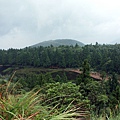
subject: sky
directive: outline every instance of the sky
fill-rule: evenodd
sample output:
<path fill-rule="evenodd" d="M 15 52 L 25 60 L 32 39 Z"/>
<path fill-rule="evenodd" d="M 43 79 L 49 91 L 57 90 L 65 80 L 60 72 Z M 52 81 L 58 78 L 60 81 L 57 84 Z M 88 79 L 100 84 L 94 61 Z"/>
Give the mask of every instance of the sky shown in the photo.
<path fill-rule="evenodd" d="M 120 43 L 120 0 L 0 0 L 0 49 L 19 48 L 23 48 L 27 46 L 33 45 L 40 42 L 49 40 L 62 39 L 74 39 L 84 43 L 85 44 L 94 44 L 97 42 L 101 44 Z"/>

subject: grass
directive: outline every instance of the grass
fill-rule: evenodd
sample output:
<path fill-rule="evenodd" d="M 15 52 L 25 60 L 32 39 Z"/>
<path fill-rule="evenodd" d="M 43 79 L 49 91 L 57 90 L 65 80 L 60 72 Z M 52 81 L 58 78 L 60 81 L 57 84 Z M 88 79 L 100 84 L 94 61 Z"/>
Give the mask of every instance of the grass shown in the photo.
<path fill-rule="evenodd" d="M 39 105 L 38 107 L 38 105 L 39 99 L 38 101 L 39 96 L 38 98 L 37 93 L 39 92 L 33 93 L 33 91 L 31 91 L 27 93 L 22 95 L 16 95 L 16 96 L 8 94 L 8 95 L 1 98 L 0 101 L 0 115 L 1 115 L 0 117 L 5 120 L 10 120 L 14 118 L 19 120 L 20 119 L 27 118 L 25 119 L 31 118 L 37 115 L 40 109 L 43 109 L 42 106 Z"/>
<path fill-rule="evenodd" d="M 109 116 L 108 118 L 108 115 L 102 116 L 102 114 L 99 118 L 96 116 L 91 117 L 91 120 L 120 120 L 120 112 L 119 114 L 113 117 L 114 116 Z"/>
<path fill-rule="evenodd" d="M 42 106 L 41 102 L 42 100 L 42 99 L 38 93 L 41 91 L 34 92 L 33 90 L 24 94 L 18 95 L 10 95 L 10 94 L 1 98 L 0 101 L 0 118 L 3 120 L 65 120 L 76 120 L 75 116 L 79 116 L 80 114 L 75 111 L 77 109 L 67 109 L 67 110 L 63 112 L 59 112 L 57 109 L 57 104 L 55 107 L 51 108 L 47 107 L 50 105 Z"/>
<path fill-rule="evenodd" d="M 34 89 L 29 92 L 13 94 L 15 93 L 13 91 L 15 87 L 17 91 L 16 85 L 17 87 L 17 83 L 13 85 L 13 83 L 11 82 L 15 74 L 15 71 L 14 73 L 11 77 L 10 80 L 3 85 L 0 86 L 1 91 L 0 94 L 0 119 L 5 120 L 77 120 L 77 117 L 81 115 L 82 116 L 84 117 L 83 112 L 82 114 L 77 112 L 77 108 L 73 108 L 69 107 L 71 104 L 71 102 L 65 110 L 63 110 L 59 111 L 58 107 L 59 103 L 58 104 L 56 100 L 56 105 L 52 107 L 49 106 L 51 105 L 43 105 L 44 97 L 41 93 L 40 90 Z"/>

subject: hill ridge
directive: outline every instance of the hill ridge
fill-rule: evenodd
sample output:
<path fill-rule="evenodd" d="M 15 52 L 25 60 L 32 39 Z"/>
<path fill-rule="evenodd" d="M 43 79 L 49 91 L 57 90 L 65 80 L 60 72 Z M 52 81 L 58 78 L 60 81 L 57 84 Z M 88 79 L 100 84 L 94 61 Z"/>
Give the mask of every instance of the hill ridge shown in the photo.
<path fill-rule="evenodd" d="M 57 47 L 61 45 L 66 45 L 70 46 L 71 45 L 75 46 L 77 44 L 80 46 L 84 46 L 84 43 L 81 42 L 76 40 L 70 39 L 55 39 L 57 40 L 52 40 L 44 41 L 34 45 L 30 46 L 31 47 L 37 47 L 41 46 L 45 47 L 53 45 L 53 46 Z"/>

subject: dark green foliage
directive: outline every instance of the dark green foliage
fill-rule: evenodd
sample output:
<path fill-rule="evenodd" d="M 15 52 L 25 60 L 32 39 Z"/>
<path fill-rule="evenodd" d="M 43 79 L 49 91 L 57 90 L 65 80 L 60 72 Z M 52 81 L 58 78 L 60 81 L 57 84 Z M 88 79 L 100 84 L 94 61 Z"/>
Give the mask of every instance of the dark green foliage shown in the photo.
<path fill-rule="evenodd" d="M 113 72 L 120 73 L 120 46 L 119 44 L 113 45 L 101 45 L 97 44 L 95 45 L 87 45 L 83 47 L 77 46 L 71 46 L 47 47 L 43 47 L 41 46 L 37 48 L 32 48 L 18 49 L 0 50 L 0 64 L 3 65 L 11 65 L 28 66 L 43 67 L 60 68 L 64 68 L 68 67 L 73 68 L 82 66 L 83 60 L 87 59 L 90 64 L 92 68 L 99 70 L 100 70 L 111 73 Z"/>
<path fill-rule="evenodd" d="M 52 83 L 46 84 L 44 88 L 43 93 L 46 94 L 47 105 L 48 104 L 52 103 L 50 102 L 54 103 L 50 105 L 54 106 L 57 102 L 58 104 L 57 108 L 59 108 L 57 109 L 62 108 L 64 110 L 71 104 L 77 107 L 81 106 L 81 109 L 89 108 L 89 100 L 85 99 L 83 99 L 82 95 L 79 91 L 79 85 L 78 87 L 75 83 L 74 85 L 72 82 L 63 83 L 57 82 L 56 83 Z M 71 107 L 73 107 L 72 105 Z"/>
<path fill-rule="evenodd" d="M 89 64 L 87 59 L 85 59 L 82 66 L 83 68 L 83 79 L 89 78 L 90 76 L 90 64 Z"/>

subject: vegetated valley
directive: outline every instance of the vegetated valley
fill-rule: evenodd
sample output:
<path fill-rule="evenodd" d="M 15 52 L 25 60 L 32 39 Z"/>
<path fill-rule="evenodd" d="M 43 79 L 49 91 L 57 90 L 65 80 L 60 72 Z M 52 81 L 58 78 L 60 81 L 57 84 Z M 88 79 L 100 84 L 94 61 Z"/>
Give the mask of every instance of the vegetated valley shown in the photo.
<path fill-rule="evenodd" d="M 57 47 L 53 46 L 43 47 L 42 46 L 36 47 L 27 47 L 23 49 L 16 49 L 0 50 L 0 112 L 0 116 L 1 120 L 67 120 L 120 120 L 120 44 L 110 45 L 99 45 L 97 42 L 96 45 L 89 45 L 81 46 L 77 45 L 73 46 L 72 45 L 68 46 L 62 45 Z"/>

